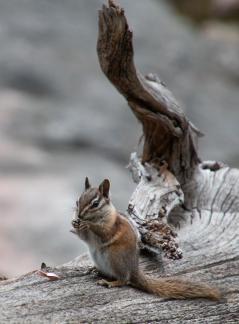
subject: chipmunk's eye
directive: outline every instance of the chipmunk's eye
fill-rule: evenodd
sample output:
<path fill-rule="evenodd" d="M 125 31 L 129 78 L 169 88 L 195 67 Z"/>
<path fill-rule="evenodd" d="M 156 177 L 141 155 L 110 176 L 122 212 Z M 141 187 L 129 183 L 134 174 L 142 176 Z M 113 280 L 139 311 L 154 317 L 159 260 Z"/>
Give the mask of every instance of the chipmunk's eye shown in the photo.
<path fill-rule="evenodd" d="M 94 201 L 91 205 L 91 208 L 95 208 L 99 206 L 99 201 L 98 200 Z"/>

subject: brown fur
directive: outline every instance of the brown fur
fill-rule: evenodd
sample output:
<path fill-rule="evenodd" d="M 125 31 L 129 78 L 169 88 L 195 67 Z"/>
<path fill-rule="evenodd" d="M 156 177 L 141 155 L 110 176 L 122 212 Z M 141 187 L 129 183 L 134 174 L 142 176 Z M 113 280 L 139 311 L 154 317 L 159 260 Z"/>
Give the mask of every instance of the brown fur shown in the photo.
<path fill-rule="evenodd" d="M 94 260 L 100 271 L 115 280 L 110 282 L 106 280 L 101 280 L 98 284 L 114 287 L 129 284 L 139 289 L 167 298 L 183 299 L 188 298 L 206 298 L 214 300 L 219 300 L 221 296 L 218 290 L 207 285 L 174 278 L 153 278 L 146 276 L 143 272 L 139 270 L 139 258 L 137 236 L 132 224 L 127 220 L 125 216 L 120 215 L 115 209 L 108 198 L 109 182 L 107 182 L 101 197 L 104 201 L 95 212 L 96 216 L 91 218 L 91 221 L 84 221 L 84 214 L 80 223 L 88 227 L 82 231 L 75 225 L 77 234 L 88 244 Z M 87 188 L 80 198 L 79 217 L 81 211 L 87 209 L 87 205 L 99 194 L 99 190 L 95 188 Z"/>
<path fill-rule="evenodd" d="M 98 189 L 94 188 L 90 188 L 90 189 L 84 192 L 83 193 L 80 198 L 79 201 L 79 209 L 78 211 L 79 215 L 80 215 L 82 211 L 86 208 L 93 199 L 97 197 L 97 195 L 100 195 L 100 193 Z"/>
<path fill-rule="evenodd" d="M 153 278 L 146 276 L 143 272 L 139 272 L 135 275 L 133 275 L 131 281 L 132 285 L 147 292 L 155 294 L 165 298 L 183 299 L 194 298 L 206 298 L 214 300 L 220 300 L 221 296 L 220 292 L 217 289 L 205 284 L 188 281 L 175 278 Z"/>

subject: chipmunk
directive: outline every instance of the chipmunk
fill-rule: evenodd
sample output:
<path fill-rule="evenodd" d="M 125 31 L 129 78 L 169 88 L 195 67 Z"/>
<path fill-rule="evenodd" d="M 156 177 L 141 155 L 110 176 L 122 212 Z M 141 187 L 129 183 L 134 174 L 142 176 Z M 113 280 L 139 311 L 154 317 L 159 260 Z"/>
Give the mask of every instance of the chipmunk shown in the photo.
<path fill-rule="evenodd" d="M 218 290 L 207 285 L 168 277 L 164 278 L 155 278 L 149 277 L 139 269 L 139 255 L 137 231 L 131 223 L 126 217 L 118 212 L 112 203 L 109 196 L 110 182 L 106 178 L 97 189 L 91 186 L 87 177 L 85 180 L 85 189 L 76 204 L 76 215 L 72 222 L 73 232 L 86 242 L 95 265 L 100 272 L 107 277 L 113 279 L 113 281 L 102 279 L 98 283 L 109 288 L 130 285 L 141 290 L 158 295 L 165 298 L 183 299 L 190 298 L 206 298 L 214 300 L 219 300 L 221 296 Z"/>

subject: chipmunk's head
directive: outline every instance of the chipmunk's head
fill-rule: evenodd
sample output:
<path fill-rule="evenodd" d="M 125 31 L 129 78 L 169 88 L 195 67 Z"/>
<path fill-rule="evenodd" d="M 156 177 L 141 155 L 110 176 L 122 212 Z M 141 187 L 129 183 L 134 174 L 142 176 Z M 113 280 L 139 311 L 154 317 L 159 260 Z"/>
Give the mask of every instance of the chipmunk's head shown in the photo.
<path fill-rule="evenodd" d="M 109 214 L 115 211 L 115 207 L 111 204 L 109 196 L 110 183 L 108 179 L 106 179 L 97 187 L 91 187 L 88 177 L 86 177 L 85 182 L 85 187 L 84 191 L 80 197 L 76 202 L 76 215 L 79 220 L 89 221 L 94 222 L 98 222 L 103 221 L 105 217 L 109 216 Z"/>

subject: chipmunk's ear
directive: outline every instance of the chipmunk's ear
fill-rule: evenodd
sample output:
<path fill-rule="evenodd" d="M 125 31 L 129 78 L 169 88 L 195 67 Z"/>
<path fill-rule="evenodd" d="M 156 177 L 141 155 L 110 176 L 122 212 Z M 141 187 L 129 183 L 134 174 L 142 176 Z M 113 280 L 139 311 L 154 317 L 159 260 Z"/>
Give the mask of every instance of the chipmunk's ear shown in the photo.
<path fill-rule="evenodd" d="M 85 191 L 89 189 L 91 187 L 88 177 L 86 177 L 85 180 Z"/>
<path fill-rule="evenodd" d="M 100 184 L 99 189 L 99 190 L 101 193 L 105 198 L 109 198 L 110 182 L 108 179 L 106 179 Z"/>

